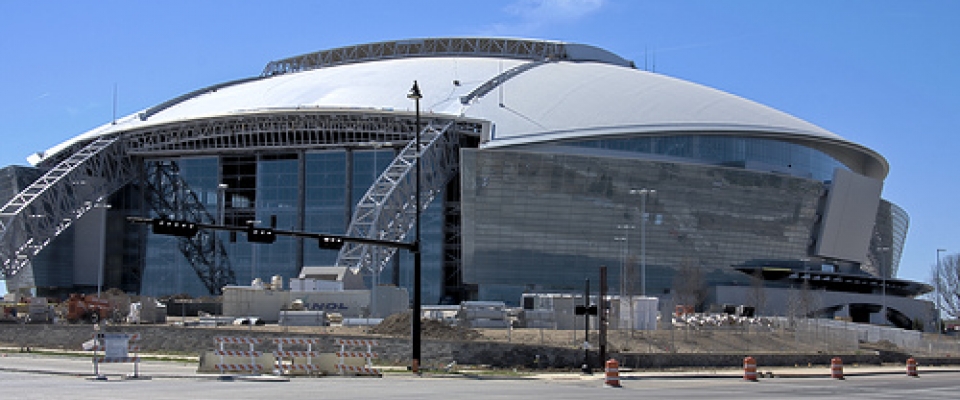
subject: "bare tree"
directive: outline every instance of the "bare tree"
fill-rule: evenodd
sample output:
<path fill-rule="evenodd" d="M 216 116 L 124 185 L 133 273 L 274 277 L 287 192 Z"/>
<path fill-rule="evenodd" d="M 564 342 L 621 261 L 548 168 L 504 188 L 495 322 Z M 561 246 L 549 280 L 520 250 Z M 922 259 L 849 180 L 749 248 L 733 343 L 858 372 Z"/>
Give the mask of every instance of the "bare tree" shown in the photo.
<path fill-rule="evenodd" d="M 937 296 L 939 296 L 939 303 L 941 310 L 945 312 L 953 318 L 960 318 L 960 254 L 955 254 L 942 257 L 938 266 L 934 265 L 931 269 L 931 274 L 930 283 L 937 290 L 933 300 L 937 302 Z"/>
<path fill-rule="evenodd" d="M 690 261 L 685 261 L 681 265 L 675 275 L 673 285 L 675 296 L 675 304 L 691 306 L 701 312 L 705 307 L 709 291 L 707 286 L 703 268 L 692 264 Z"/>
<path fill-rule="evenodd" d="M 791 292 L 789 300 L 788 311 L 790 318 L 799 318 L 803 319 L 815 317 L 819 307 L 819 298 L 812 291 L 808 280 L 804 280 L 798 289 Z"/>
<path fill-rule="evenodd" d="M 753 306 L 757 315 L 760 315 L 765 307 L 766 299 L 766 293 L 761 269 L 756 269 L 751 275 L 750 284 L 751 282 L 751 287 L 747 301 L 749 305 Z"/>

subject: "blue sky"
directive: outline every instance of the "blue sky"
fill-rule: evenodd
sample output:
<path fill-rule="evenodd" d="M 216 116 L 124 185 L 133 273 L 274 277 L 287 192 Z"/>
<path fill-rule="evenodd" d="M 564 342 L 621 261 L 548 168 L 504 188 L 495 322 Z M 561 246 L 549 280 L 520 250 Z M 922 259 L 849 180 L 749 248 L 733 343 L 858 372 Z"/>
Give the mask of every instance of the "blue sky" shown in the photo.
<path fill-rule="evenodd" d="M 720 89 L 785 111 L 879 152 L 892 164 L 882 196 L 907 210 L 912 219 L 899 277 L 926 281 L 940 247 L 952 254 L 960 252 L 960 209 L 957 205 L 960 137 L 960 1 L 805 0 L 801 1 L 639 1 L 615 0 L 405 1 L 104 1 L 0 1 L 0 166 L 25 163 L 25 157 L 112 120 L 114 87 L 118 94 L 117 115 L 126 115 L 203 86 L 258 74 L 267 62 L 294 55 L 351 44 L 418 37 L 487 35 L 551 39 L 597 45 L 662 73 Z"/>

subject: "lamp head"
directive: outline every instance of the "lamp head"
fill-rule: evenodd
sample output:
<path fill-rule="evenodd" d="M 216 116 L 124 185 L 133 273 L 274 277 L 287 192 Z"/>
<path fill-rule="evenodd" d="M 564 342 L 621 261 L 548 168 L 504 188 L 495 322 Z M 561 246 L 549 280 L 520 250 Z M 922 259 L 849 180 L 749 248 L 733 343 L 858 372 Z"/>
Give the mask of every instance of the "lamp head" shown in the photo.
<path fill-rule="evenodd" d="M 409 99 L 413 99 L 418 100 L 422 98 L 422 95 L 419 88 L 417 81 L 415 79 L 413 86 L 407 96 Z"/>

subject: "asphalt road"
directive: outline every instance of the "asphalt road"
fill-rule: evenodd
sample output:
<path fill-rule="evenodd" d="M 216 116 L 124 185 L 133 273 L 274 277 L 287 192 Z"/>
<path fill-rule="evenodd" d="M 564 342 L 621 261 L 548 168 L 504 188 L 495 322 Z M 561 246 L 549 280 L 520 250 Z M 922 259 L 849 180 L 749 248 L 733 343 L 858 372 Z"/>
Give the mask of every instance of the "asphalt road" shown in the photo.
<path fill-rule="evenodd" d="M 336 377 L 277 379 L 238 379 L 231 381 L 218 380 L 215 376 L 195 374 L 195 364 L 162 362 L 143 363 L 140 372 L 150 380 L 129 380 L 120 377 L 132 372 L 132 364 L 117 364 L 104 367 L 109 379 L 105 381 L 91 380 L 92 367 L 89 359 L 12 355 L 0 359 L 0 380 L 2 397 L 21 400 L 34 399 L 134 399 L 149 400 L 172 399 L 275 399 L 279 398 L 362 399 L 441 399 L 445 400 L 542 398 L 549 399 L 635 399 L 639 398 L 680 399 L 697 398 L 715 400 L 755 398 L 760 399 L 942 399 L 955 398 L 960 390 L 960 372 L 942 372 L 923 374 L 918 378 L 910 378 L 901 374 L 885 373 L 852 376 L 845 380 L 835 380 L 828 377 L 788 378 L 769 378 L 756 382 L 745 382 L 732 375 L 711 378 L 688 376 L 667 379 L 660 375 L 633 374 L 625 377 L 622 388 L 605 388 L 600 374 L 587 378 L 575 374 L 542 376 L 537 379 L 506 379 L 451 377 L 419 377 L 403 374 L 389 374 L 384 378 L 348 378 Z"/>

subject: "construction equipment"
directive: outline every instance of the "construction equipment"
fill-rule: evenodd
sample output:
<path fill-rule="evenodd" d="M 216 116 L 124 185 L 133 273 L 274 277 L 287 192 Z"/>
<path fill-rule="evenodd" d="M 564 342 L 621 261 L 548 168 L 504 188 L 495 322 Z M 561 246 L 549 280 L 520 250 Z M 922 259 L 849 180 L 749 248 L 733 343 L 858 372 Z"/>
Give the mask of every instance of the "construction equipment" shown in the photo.
<path fill-rule="evenodd" d="M 113 308 L 109 302 L 92 295 L 71 294 L 67 301 L 67 308 L 66 319 L 71 323 L 85 322 L 96 323 L 107 318 L 111 315 Z"/>

